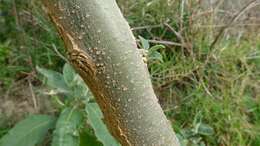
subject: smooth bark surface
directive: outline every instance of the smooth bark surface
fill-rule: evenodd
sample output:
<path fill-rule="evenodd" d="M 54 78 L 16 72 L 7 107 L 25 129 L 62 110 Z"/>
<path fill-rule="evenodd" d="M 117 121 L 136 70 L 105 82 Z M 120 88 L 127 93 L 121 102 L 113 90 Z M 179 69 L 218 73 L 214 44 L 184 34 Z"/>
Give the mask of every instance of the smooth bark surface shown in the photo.
<path fill-rule="evenodd" d="M 104 115 L 104 120 L 110 131 L 123 146 L 178 146 L 178 142 L 172 129 L 162 110 L 154 93 L 147 69 L 137 49 L 136 43 L 129 26 L 123 17 L 115 1 L 111 0 L 43 0 L 46 10 L 59 32 L 63 39 L 68 53 L 68 57 L 71 63 L 82 77 L 93 93 Z"/>

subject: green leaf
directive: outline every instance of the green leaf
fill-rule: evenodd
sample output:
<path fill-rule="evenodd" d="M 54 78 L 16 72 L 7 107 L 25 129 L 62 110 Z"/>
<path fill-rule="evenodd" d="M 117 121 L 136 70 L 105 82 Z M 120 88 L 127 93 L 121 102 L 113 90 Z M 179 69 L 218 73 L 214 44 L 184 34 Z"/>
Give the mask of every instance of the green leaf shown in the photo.
<path fill-rule="evenodd" d="M 83 99 L 87 101 L 89 101 L 89 100 L 92 95 L 87 86 L 83 80 L 79 75 L 77 75 L 75 76 L 75 80 L 76 84 L 70 88 L 72 88 L 72 93 L 74 97 L 78 97 Z"/>
<path fill-rule="evenodd" d="M 163 62 L 163 58 L 161 54 L 157 51 L 152 51 L 154 52 L 149 52 L 148 57 L 149 60 L 153 60 L 154 61 L 159 60 L 157 61 Z"/>
<path fill-rule="evenodd" d="M 47 78 L 47 85 L 53 88 L 55 88 L 60 92 L 65 93 L 69 92 L 69 88 L 65 82 L 63 77 L 62 74 L 59 73 L 51 70 L 46 70 L 48 69 L 41 68 L 37 66 L 36 68 L 39 73 L 40 73 Z"/>
<path fill-rule="evenodd" d="M 187 146 L 189 141 L 187 140 L 189 139 L 187 139 L 180 134 L 176 133 L 176 135 L 180 143 L 180 146 Z"/>
<path fill-rule="evenodd" d="M 214 134 L 214 132 L 213 128 L 206 124 L 200 123 L 200 125 L 199 123 L 197 127 L 196 125 L 197 129 L 197 133 L 203 135 L 209 136 Z"/>
<path fill-rule="evenodd" d="M 152 47 L 148 50 L 151 51 L 156 51 L 160 49 L 164 49 L 166 47 L 163 45 L 156 45 Z"/>
<path fill-rule="evenodd" d="M 85 130 L 85 132 L 84 130 L 81 134 L 80 132 L 80 146 L 103 146 L 102 143 L 100 143 L 94 135 L 92 135 Z"/>
<path fill-rule="evenodd" d="M 77 74 L 75 72 L 71 65 L 70 65 L 67 63 L 66 63 L 63 68 L 63 76 L 64 80 L 66 83 L 66 84 L 70 86 L 73 85 L 74 81 L 75 83 L 75 78 Z"/>
<path fill-rule="evenodd" d="M 161 45 L 156 45 L 152 47 L 151 47 L 148 52 L 148 59 L 151 61 L 158 61 L 163 62 L 163 58 L 160 52 L 157 51 L 160 49 L 165 48 L 165 46 Z"/>
<path fill-rule="evenodd" d="M 78 97 L 87 101 L 89 101 L 91 94 L 90 96 L 90 92 L 89 89 L 84 86 L 86 85 L 76 85 L 72 87 L 72 89 L 73 93 L 72 93 L 74 97 Z"/>
<path fill-rule="evenodd" d="M 197 112 L 193 120 L 193 123 L 192 123 L 195 128 L 196 130 L 196 128 L 202 121 L 203 116 L 200 110 L 199 112 Z"/>
<path fill-rule="evenodd" d="M 163 57 L 160 52 L 157 51 L 160 49 L 162 49 L 166 47 L 163 45 L 156 45 L 152 47 L 151 47 L 148 52 L 148 59 L 151 61 L 158 61 L 163 62 Z"/>
<path fill-rule="evenodd" d="M 104 145 L 105 146 L 119 146 L 118 142 L 112 137 L 107 128 L 103 122 L 103 120 L 102 122 L 103 117 L 102 113 L 99 107 L 96 103 L 87 103 L 85 108 L 88 115 L 88 121 L 90 125 L 91 125 L 94 130 L 95 134 L 99 141 L 101 141 Z"/>
<path fill-rule="evenodd" d="M 72 66 L 67 63 L 66 63 L 63 68 L 63 76 L 66 83 L 71 89 L 71 91 L 70 93 L 72 97 L 75 97 L 84 99 L 88 101 L 90 96 L 91 96 L 88 88 L 82 78 L 76 73 L 72 67 Z"/>
<path fill-rule="evenodd" d="M 150 48 L 149 41 L 145 39 L 141 36 L 139 36 L 139 38 L 141 42 L 143 49 L 149 49 Z"/>
<path fill-rule="evenodd" d="M 196 135 L 197 134 L 193 132 L 193 129 L 182 129 L 180 133 L 181 133 L 181 134 L 184 138 L 185 139 L 191 138 L 192 137 Z"/>
<path fill-rule="evenodd" d="M 24 120 L 15 125 L 15 127 L 10 130 L 0 141 L 0 146 L 34 146 L 42 141 L 50 128 L 53 128 L 55 123 L 55 118 L 49 116 L 43 115 L 32 115 L 34 116 L 30 116 Z"/>
<path fill-rule="evenodd" d="M 56 124 L 56 129 L 55 129 L 53 138 L 52 142 L 52 146 L 79 146 L 80 143 L 79 130 L 82 123 L 83 117 L 81 113 L 75 109 L 71 108 L 67 108 L 63 110 Z"/>

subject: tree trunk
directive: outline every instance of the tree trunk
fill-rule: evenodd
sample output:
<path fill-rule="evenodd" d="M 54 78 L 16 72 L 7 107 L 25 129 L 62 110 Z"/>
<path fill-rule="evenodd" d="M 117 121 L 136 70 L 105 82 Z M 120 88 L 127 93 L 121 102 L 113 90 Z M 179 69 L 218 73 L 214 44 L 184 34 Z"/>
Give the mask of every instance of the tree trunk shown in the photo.
<path fill-rule="evenodd" d="M 172 129 L 162 110 L 154 93 L 146 66 L 143 62 L 136 45 L 135 40 L 129 26 L 123 17 L 115 1 L 115 0 L 43 0 L 46 10 L 59 32 L 64 41 L 70 62 L 82 77 L 92 92 L 104 115 L 104 120 L 113 136 L 124 146 L 179 146 L 178 142 Z"/>

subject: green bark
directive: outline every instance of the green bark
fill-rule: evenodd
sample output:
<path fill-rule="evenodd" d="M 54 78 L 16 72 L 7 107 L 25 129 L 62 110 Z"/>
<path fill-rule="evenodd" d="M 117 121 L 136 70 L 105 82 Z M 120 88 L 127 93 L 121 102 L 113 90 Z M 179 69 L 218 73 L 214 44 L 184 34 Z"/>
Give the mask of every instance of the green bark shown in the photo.
<path fill-rule="evenodd" d="M 123 17 L 115 1 L 111 0 L 43 0 L 47 12 L 59 31 L 64 41 L 71 63 L 82 77 L 93 93 L 104 115 L 104 120 L 110 131 L 123 146 L 179 146 L 178 142 L 172 129 L 162 110 L 154 93 L 146 66 L 143 62 L 136 45 L 135 40 L 129 26 Z"/>

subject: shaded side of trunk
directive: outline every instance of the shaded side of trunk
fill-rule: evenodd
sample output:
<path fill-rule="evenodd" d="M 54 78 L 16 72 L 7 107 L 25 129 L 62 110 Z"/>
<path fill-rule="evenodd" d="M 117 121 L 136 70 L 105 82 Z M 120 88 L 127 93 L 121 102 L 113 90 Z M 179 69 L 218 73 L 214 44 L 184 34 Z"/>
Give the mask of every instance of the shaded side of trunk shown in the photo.
<path fill-rule="evenodd" d="M 64 41 L 68 53 L 68 57 L 71 63 L 82 77 L 93 93 L 104 115 L 105 122 L 113 136 L 115 136 L 123 146 L 140 146 L 144 145 L 153 146 L 177 146 L 178 142 L 173 131 L 160 106 L 154 93 L 147 69 L 137 49 L 136 43 L 129 26 L 123 17 L 115 1 L 111 0 L 43 0 L 47 12 L 58 29 Z"/>

